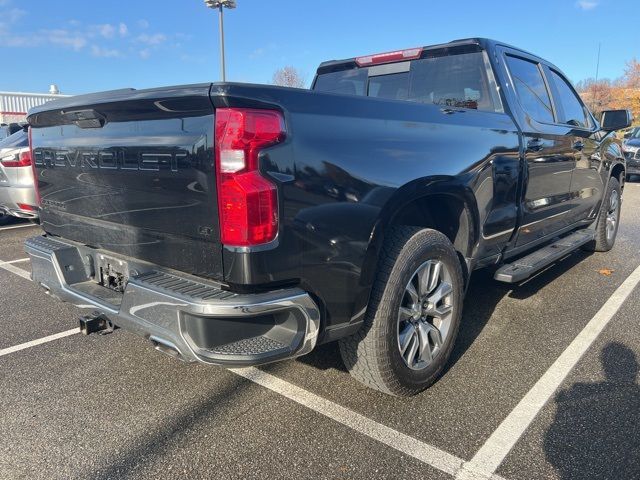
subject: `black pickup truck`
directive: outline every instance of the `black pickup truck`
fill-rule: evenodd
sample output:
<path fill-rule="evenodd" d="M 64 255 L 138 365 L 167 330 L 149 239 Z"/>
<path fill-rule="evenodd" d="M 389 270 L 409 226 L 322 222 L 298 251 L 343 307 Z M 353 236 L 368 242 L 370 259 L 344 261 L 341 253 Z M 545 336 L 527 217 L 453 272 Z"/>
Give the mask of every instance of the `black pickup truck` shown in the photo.
<path fill-rule="evenodd" d="M 488 39 L 465 39 L 445 44 L 321 63 L 311 90 L 233 83 L 218 83 L 140 90 L 128 89 L 60 99 L 32 109 L 28 118 L 44 235 L 26 240 L 34 281 L 58 298 L 95 309 L 80 321 L 85 332 L 118 326 L 138 332 L 162 351 L 181 359 L 235 367 L 259 364 L 304 355 L 322 343 L 339 340 L 343 360 L 355 378 L 388 394 L 411 395 L 435 382 L 451 352 L 459 327 L 466 286 L 474 269 L 493 266 L 497 281 L 519 282 L 579 247 L 602 252 L 612 248 L 617 234 L 626 164 L 620 145 L 610 133 L 631 124 L 628 110 L 608 111 L 597 122 L 558 68 L 533 54 Z"/>

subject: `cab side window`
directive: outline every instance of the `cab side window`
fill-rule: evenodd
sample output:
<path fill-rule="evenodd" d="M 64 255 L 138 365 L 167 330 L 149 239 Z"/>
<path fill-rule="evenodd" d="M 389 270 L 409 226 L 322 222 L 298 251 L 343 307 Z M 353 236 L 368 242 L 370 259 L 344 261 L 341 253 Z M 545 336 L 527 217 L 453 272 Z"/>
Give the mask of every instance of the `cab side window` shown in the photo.
<path fill-rule="evenodd" d="M 553 110 L 550 97 L 548 92 L 540 69 L 536 63 L 517 57 L 506 55 L 507 64 L 515 89 L 521 104 L 526 113 L 539 122 L 550 123 L 554 122 Z"/>
<path fill-rule="evenodd" d="M 555 85 L 558 97 L 555 101 L 562 106 L 562 112 L 559 112 L 558 122 L 566 124 L 586 128 L 590 128 L 590 123 L 585 108 L 567 81 L 559 74 L 553 70 L 547 70 L 551 72 L 551 80 Z"/>

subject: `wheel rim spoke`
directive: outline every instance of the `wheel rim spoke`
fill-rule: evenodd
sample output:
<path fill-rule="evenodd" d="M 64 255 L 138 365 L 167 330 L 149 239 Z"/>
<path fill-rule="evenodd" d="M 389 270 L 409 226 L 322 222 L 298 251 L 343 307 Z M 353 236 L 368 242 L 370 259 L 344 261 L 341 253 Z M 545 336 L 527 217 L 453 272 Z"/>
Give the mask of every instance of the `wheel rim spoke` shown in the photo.
<path fill-rule="evenodd" d="M 418 326 L 418 334 L 420 342 L 419 356 L 419 360 L 429 362 L 433 360 L 433 351 L 432 351 L 429 339 L 429 332 L 433 327 L 429 324 L 425 322 L 420 322 Z"/>
<path fill-rule="evenodd" d="M 417 309 L 405 307 L 400 307 L 400 316 L 401 320 L 406 321 L 413 319 L 417 316 Z"/>
<path fill-rule="evenodd" d="M 447 282 L 442 282 L 436 289 L 428 298 L 428 302 L 433 306 L 437 306 L 438 303 L 451 294 L 453 290 L 451 285 Z"/>
<path fill-rule="evenodd" d="M 412 304 L 417 305 L 419 302 L 419 295 L 414 286 L 412 282 L 413 280 L 407 285 L 406 291 L 410 296 L 412 303 Z"/>
<path fill-rule="evenodd" d="M 430 279 L 432 275 L 433 263 L 430 261 L 426 262 L 417 270 L 416 275 L 418 279 L 418 293 L 422 296 L 430 292 L 429 291 Z"/>
<path fill-rule="evenodd" d="M 407 324 L 403 331 L 399 334 L 400 346 L 400 352 L 404 355 L 408 347 L 415 335 L 415 329 L 412 324 Z"/>
<path fill-rule="evenodd" d="M 411 336 L 411 339 L 409 343 L 409 346 L 404 356 L 405 361 L 410 364 L 414 364 L 417 350 L 418 352 L 420 342 L 418 336 L 414 330 Z"/>
<path fill-rule="evenodd" d="M 439 262 L 436 262 L 432 270 L 433 270 L 428 287 L 428 293 L 432 292 L 437 286 L 440 279 L 441 272 L 442 268 L 442 262 L 437 261 Z"/>

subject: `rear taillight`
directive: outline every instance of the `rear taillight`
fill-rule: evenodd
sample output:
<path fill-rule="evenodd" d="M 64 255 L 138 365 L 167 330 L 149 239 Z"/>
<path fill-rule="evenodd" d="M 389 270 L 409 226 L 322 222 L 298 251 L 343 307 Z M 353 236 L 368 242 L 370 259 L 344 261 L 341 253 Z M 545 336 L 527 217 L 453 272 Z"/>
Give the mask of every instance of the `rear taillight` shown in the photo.
<path fill-rule="evenodd" d="M 355 61 L 358 66 L 366 66 L 408 60 L 419 59 L 424 49 L 420 47 L 418 48 L 408 49 L 365 56 L 357 57 Z"/>
<path fill-rule="evenodd" d="M 38 176 L 35 161 L 31 162 L 33 176 L 34 180 L 34 186 L 37 204 L 39 206 L 41 206 L 41 198 L 39 188 Z M 35 158 L 33 154 L 32 129 L 30 126 L 28 130 L 29 154 L 32 160 Z"/>
<path fill-rule="evenodd" d="M 32 205 L 21 203 L 17 203 L 17 205 L 20 210 L 27 211 L 37 211 L 37 207 Z"/>
<path fill-rule="evenodd" d="M 282 114 L 278 111 L 236 108 L 216 108 L 215 127 L 215 147 L 220 230 L 221 243 L 228 246 L 254 246 L 270 242 L 275 239 L 278 231 L 278 202 L 276 185 L 270 180 L 262 176 L 259 171 L 259 154 L 262 149 L 283 141 L 285 137 L 285 126 Z"/>
<path fill-rule="evenodd" d="M 31 152 L 23 152 L 13 156 L 4 158 L 0 160 L 0 161 L 5 168 L 27 167 L 32 165 L 31 156 Z"/>

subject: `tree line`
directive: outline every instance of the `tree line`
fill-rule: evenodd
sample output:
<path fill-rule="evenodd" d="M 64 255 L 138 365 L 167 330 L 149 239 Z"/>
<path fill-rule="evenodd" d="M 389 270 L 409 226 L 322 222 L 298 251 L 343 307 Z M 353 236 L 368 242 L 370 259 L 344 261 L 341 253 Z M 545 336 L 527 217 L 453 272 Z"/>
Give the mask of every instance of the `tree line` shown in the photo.
<path fill-rule="evenodd" d="M 589 78 L 581 81 L 576 84 L 576 88 L 585 102 L 592 112 L 598 116 L 603 110 L 614 109 L 630 109 L 634 115 L 635 123 L 640 123 L 640 62 L 635 58 L 627 62 L 623 75 L 619 78 L 614 80 Z"/>

